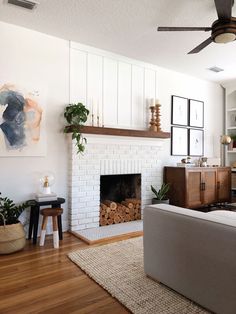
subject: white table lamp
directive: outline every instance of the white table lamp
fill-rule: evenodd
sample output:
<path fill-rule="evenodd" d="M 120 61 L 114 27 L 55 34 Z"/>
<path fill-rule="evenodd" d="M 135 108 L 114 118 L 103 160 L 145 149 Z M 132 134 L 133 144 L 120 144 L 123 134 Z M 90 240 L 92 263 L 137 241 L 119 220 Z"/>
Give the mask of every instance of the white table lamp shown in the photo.
<path fill-rule="evenodd" d="M 46 172 L 42 174 L 39 180 L 40 181 L 41 189 L 43 194 L 51 194 L 51 187 L 54 183 L 55 179 L 53 173 L 49 172 Z"/>

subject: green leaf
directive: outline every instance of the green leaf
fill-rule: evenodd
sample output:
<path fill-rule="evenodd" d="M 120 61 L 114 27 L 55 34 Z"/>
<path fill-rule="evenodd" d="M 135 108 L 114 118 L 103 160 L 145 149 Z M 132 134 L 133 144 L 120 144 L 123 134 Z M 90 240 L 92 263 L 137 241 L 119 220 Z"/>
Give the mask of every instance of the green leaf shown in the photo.
<path fill-rule="evenodd" d="M 6 197 L 4 198 L 0 197 L 0 214 L 1 212 L 0 219 L 0 225 L 3 225 L 4 223 L 4 218 L 7 225 L 8 224 L 13 224 L 18 222 L 18 218 L 20 215 L 24 210 L 24 209 L 28 207 L 28 204 L 24 203 L 17 206 L 13 201 Z"/>
<path fill-rule="evenodd" d="M 151 189 L 154 194 L 155 194 L 156 198 L 158 198 L 158 193 L 156 189 L 151 185 Z"/>
<path fill-rule="evenodd" d="M 167 198 L 167 192 L 169 191 L 170 187 L 171 186 L 167 183 L 162 183 L 161 188 L 157 191 L 151 184 L 151 189 L 152 191 L 155 195 L 158 200 L 168 199 Z"/>

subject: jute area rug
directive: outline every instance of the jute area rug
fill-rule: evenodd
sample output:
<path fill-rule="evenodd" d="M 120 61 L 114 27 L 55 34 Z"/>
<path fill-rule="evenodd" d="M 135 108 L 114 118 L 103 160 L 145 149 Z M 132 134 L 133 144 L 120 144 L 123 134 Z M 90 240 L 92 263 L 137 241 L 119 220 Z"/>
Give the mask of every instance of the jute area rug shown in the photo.
<path fill-rule="evenodd" d="M 93 279 L 133 313 L 138 314 L 147 314 L 151 313 L 160 314 L 203 314 L 210 313 L 167 287 L 152 280 L 145 275 L 143 267 L 143 238 L 139 237 L 132 239 L 123 241 L 97 247 L 75 251 L 69 254 L 69 258 Z"/>

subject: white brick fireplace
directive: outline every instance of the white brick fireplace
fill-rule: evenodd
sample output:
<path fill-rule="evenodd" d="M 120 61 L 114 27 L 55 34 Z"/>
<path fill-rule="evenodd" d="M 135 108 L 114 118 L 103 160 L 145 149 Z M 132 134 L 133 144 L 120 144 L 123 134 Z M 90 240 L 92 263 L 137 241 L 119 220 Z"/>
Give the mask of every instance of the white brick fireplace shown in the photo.
<path fill-rule="evenodd" d="M 100 185 L 100 175 L 123 174 L 141 174 L 141 193 L 142 209 L 145 205 L 150 204 L 153 196 L 150 189 L 150 185 L 160 186 L 162 179 L 162 165 L 161 154 L 163 147 L 163 139 L 154 139 L 126 137 L 110 136 L 106 135 L 91 135 L 85 134 L 88 141 L 84 155 L 77 155 L 75 146 L 70 139 L 70 156 L 69 179 L 69 224 L 71 232 L 99 226 Z"/>

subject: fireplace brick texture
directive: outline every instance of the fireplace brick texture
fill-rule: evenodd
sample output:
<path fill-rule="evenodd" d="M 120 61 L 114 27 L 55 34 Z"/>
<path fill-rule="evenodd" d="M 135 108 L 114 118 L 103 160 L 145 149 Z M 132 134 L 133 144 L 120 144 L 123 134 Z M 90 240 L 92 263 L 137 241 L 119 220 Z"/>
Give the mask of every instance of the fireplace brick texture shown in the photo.
<path fill-rule="evenodd" d="M 151 202 L 153 196 L 149 185 L 161 186 L 162 180 L 162 171 L 164 163 L 162 159 L 163 143 L 161 139 L 154 142 L 149 143 L 144 140 L 136 141 L 131 140 L 124 142 L 116 138 L 108 143 L 106 142 L 107 136 L 101 136 L 100 140 L 93 141 L 91 137 L 86 146 L 86 150 L 84 154 L 76 154 L 76 147 L 70 138 L 69 177 L 68 176 L 69 197 L 69 226 L 71 231 L 76 231 L 88 228 L 99 227 L 100 184 L 100 175 L 141 173 L 141 193 L 142 209 Z"/>

